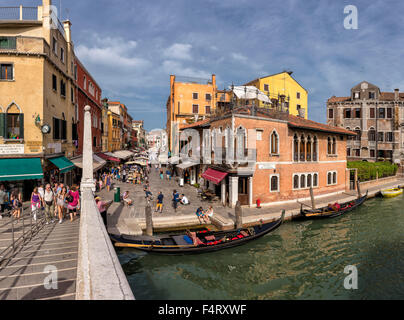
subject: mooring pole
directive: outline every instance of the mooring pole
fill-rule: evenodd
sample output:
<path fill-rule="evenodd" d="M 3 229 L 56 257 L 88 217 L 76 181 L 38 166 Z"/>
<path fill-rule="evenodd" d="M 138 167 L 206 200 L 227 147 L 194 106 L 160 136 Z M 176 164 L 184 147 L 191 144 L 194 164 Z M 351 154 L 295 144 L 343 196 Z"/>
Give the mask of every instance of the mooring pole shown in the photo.
<path fill-rule="evenodd" d="M 360 184 L 359 180 L 357 180 L 357 184 L 358 198 L 361 198 L 361 195 Z"/>
<path fill-rule="evenodd" d="M 242 209 L 239 201 L 237 201 L 235 209 L 236 223 L 236 229 L 238 229 L 242 228 L 243 225 L 242 220 Z"/>
<path fill-rule="evenodd" d="M 314 196 L 314 192 L 312 187 L 310 187 L 310 191 L 311 201 L 312 209 L 316 209 Z"/>
<path fill-rule="evenodd" d="M 146 233 L 148 236 L 152 236 L 153 234 L 153 227 L 152 216 L 152 212 L 150 204 L 148 204 L 145 208 L 146 226 Z"/>

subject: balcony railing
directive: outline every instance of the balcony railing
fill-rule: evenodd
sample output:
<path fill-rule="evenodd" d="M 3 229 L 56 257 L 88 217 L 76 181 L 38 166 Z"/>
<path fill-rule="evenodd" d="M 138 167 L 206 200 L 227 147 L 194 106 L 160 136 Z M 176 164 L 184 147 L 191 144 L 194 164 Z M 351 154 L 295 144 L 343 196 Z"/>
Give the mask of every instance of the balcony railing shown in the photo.
<path fill-rule="evenodd" d="M 0 20 L 19 20 L 34 21 L 38 20 L 38 8 L 36 7 L 25 7 L 19 6 L 21 7 L 0 7 Z"/>

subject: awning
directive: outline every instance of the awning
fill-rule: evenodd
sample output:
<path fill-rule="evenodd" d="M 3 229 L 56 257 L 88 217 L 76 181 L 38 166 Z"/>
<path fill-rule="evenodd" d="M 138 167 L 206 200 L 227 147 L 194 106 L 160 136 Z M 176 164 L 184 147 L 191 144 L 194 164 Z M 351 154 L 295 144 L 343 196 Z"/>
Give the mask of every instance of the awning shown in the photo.
<path fill-rule="evenodd" d="M 193 166 L 197 165 L 199 163 L 189 162 L 185 162 L 183 163 L 178 165 L 175 167 L 182 169 L 186 169 Z"/>
<path fill-rule="evenodd" d="M 169 157 L 168 162 L 171 164 L 179 163 L 180 159 L 180 157 L 176 156 L 174 156 L 170 158 Z"/>
<path fill-rule="evenodd" d="M 0 181 L 7 181 L 28 180 L 43 179 L 43 171 L 40 158 L 13 158 L 11 159 L 0 159 Z"/>
<path fill-rule="evenodd" d="M 125 160 L 134 155 L 133 154 L 131 151 L 125 150 L 121 150 L 119 151 L 115 151 L 112 155 L 117 158 Z"/>
<path fill-rule="evenodd" d="M 264 102 L 268 103 L 272 103 L 268 96 L 263 92 L 253 86 L 236 86 L 232 87 L 229 87 L 229 89 L 232 89 L 234 94 L 236 95 L 238 99 L 257 99 Z"/>
<path fill-rule="evenodd" d="M 118 164 L 121 160 L 118 158 L 111 156 L 107 154 L 102 153 L 98 153 L 97 156 L 105 160 L 113 162 L 118 162 Z"/>
<path fill-rule="evenodd" d="M 60 157 L 56 158 L 53 158 L 49 159 L 53 164 L 59 168 L 60 173 L 65 173 L 70 171 L 74 169 L 75 165 L 69 160 L 65 157 Z"/>
<path fill-rule="evenodd" d="M 93 171 L 95 172 L 101 169 L 106 163 L 106 161 L 99 157 L 95 155 L 93 155 Z M 83 157 L 79 157 L 75 159 L 70 160 L 74 163 L 74 165 L 80 168 L 83 168 Z"/>
<path fill-rule="evenodd" d="M 216 184 L 218 184 L 229 174 L 227 173 L 218 171 L 208 168 L 202 175 L 203 178 L 212 182 Z"/>

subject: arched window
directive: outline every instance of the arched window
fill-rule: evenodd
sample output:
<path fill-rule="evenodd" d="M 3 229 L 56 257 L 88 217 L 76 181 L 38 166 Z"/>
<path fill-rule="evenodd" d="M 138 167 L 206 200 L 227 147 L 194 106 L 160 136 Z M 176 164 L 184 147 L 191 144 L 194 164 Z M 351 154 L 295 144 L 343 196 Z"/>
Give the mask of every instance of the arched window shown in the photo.
<path fill-rule="evenodd" d="M 376 132 L 374 128 L 372 126 L 368 132 L 368 141 L 376 141 Z"/>
<path fill-rule="evenodd" d="M 333 184 L 337 184 L 337 174 L 335 171 L 333 174 Z"/>
<path fill-rule="evenodd" d="M 310 187 L 308 188 L 312 187 L 312 176 L 313 175 L 309 174 L 307 176 L 307 187 Z"/>
<path fill-rule="evenodd" d="M 358 141 L 362 140 L 361 139 L 361 130 L 358 126 L 357 128 L 354 129 L 356 130 L 354 130 L 357 135 L 355 136 L 355 140 Z"/>
<path fill-rule="evenodd" d="M 307 161 L 311 161 L 312 149 L 312 141 L 310 136 L 308 136 L 306 146 L 306 159 Z"/>
<path fill-rule="evenodd" d="M 336 155 L 336 139 L 334 136 L 332 139 L 332 154 L 335 155 Z"/>
<path fill-rule="evenodd" d="M 6 139 L 20 140 L 24 139 L 24 115 L 21 108 L 14 101 L 7 107 L 5 115 L 3 112 L 0 116 L 0 136 L 2 136 Z"/>
<path fill-rule="evenodd" d="M 294 143 L 293 141 L 294 146 L 293 148 L 294 156 L 294 161 L 297 162 L 299 158 L 298 154 L 299 148 L 299 141 L 297 136 L 295 133 L 294 138 Z"/>
<path fill-rule="evenodd" d="M 332 142 L 330 137 L 328 137 L 327 142 L 327 152 L 329 155 L 332 154 Z"/>
<path fill-rule="evenodd" d="M 294 175 L 293 180 L 293 187 L 294 189 L 298 189 L 299 187 L 299 177 L 298 175 Z"/>
<path fill-rule="evenodd" d="M 300 161 L 305 161 L 305 138 L 303 134 L 300 139 L 300 155 L 299 157 Z"/>
<path fill-rule="evenodd" d="M 316 136 L 314 136 L 313 141 L 313 161 L 317 161 L 318 159 L 317 154 L 318 156 L 317 152 L 318 146 L 318 141 Z"/>
<path fill-rule="evenodd" d="M 279 191 L 279 179 L 278 175 L 273 175 L 272 177 L 271 175 L 270 182 L 270 190 L 271 192 L 275 192 Z"/>
<path fill-rule="evenodd" d="M 270 138 L 271 144 L 271 154 L 279 154 L 279 137 L 276 131 L 274 130 L 271 134 L 271 140 Z"/>
<path fill-rule="evenodd" d="M 306 186 L 306 179 L 305 175 L 301 175 L 300 180 L 300 188 L 305 188 Z"/>
<path fill-rule="evenodd" d="M 328 172 L 327 177 L 327 184 L 330 185 L 332 184 L 332 173 L 330 172 Z"/>
<path fill-rule="evenodd" d="M 314 174 L 313 175 L 313 187 L 317 187 L 318 185 L 318 174 L 316 173 Z"/>

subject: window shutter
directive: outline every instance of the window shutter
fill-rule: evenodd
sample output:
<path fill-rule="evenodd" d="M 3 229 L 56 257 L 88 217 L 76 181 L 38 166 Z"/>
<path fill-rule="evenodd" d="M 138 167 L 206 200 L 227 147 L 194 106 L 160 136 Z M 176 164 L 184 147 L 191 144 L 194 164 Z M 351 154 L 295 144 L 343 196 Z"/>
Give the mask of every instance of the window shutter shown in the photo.
<path fill-rule="evenodd" d="M 1 137 L 6 138 L 6 114 L 4 113 L 0 113 L 0 136 L 3 136 Z"/>
<path fill-rule="evenodd" d="M 19 116 L 20 128 L 20 139 L 24 139 L 24 114 L 21 113 Z"/>

